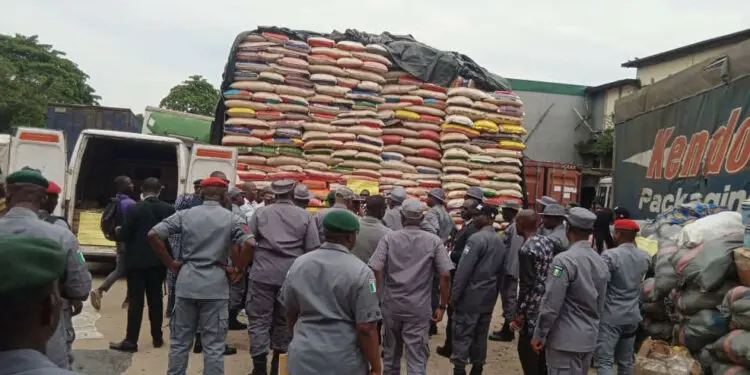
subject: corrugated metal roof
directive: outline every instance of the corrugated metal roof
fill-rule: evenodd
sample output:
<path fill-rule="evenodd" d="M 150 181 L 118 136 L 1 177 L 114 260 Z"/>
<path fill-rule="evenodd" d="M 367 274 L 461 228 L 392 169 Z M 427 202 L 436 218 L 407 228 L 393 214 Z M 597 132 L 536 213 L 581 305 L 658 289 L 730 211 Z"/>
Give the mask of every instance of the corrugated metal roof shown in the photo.
<path fill-rule="evenodd" d="M 560 83 L 528 80 L 508 78 L 513 91 L 523 91 L 575 96 L 585 96 L 585 91 L 589 86 Z"/>
<path fill-rule="evenodd" d="M 705 40 L 652 55 L 642 58 L 638 58 L 625 62 L 621 66 L 627 68 L 638 68 L 653 65 L 685 56 L 709 49 L 730 45 L 741 42 L 750 38 L 750 28 L 733 33 Z"/>

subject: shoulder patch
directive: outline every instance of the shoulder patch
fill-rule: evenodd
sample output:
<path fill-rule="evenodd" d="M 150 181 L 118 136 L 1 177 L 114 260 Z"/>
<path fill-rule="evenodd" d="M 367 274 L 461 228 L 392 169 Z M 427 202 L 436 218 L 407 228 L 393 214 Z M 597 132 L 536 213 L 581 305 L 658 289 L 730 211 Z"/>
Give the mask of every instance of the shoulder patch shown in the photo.
<path fill-rule="evenodd" d="M 468 254 L 470 250 L 470 246 L 467 245 L 466 244 L 462 253 L 463 255 Z"/>
<path fill-rule="evenodd" d="M 85 264 L 86 261 L 84 256 L 81 250 L 79 248 L 76 253 L 76 257 L 80 265 L 81 264 Z"/>
<path fill-rule="evenodd" d="M 372 278 L 371 277 L 368 281 L 370 293 L 376 293 L 377 291 L 376 283 L 376 279 Z"/>
<path fill-rule="evenodd" d="M 555 277 L 562 277 L 563 273 L 563 268 L 559 266 L 554 266 L 552 271 L 552 275 Z"/>

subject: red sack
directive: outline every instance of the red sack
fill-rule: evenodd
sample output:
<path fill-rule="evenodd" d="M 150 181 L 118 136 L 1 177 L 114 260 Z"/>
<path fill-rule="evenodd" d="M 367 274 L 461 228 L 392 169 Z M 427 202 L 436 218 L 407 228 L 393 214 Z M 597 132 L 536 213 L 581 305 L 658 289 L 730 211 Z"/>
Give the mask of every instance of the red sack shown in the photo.
<path fill-rule="evenodd" d="M 426 122 L 436 124 L 441 124 L 444 120 L 440 117 L 431 115 L 424 114 L 420 114 L 420 120 Z"/>
<path fill-rule="evenodd" d="M 418 133 L 420 138 L 428 139 L 429 140 L 439 143 L 440 141 L 440 136 L 437 132 L 430 130 L 422 130 Z"/>
<path fill-rule="evenodd" d="M 307 185 L 308 189 L 327 189 L 327 183 L 326 181 L 307 179 L 305 180 L 301 180 L 301 184 Z"/>
<path fill-rule="evenodd" d="M 314 180 L 332 182 L 338 181 L 341 175 L 340 173 L 328 172 L 308 169 L 305 170 L 306 178 L 304 179 L 310 180 Z M 321 188 L 326 189 L 327 188 Z"/>
<path fill-rule="evenodd" d="M 447 88 L 435 84 L 429 83 L 423 83 L 422 85 L 421 83 L 421 88 L 427 90 L 445 93 L 447 93 Z"/>
<path fill-rule="evenodd" d="M 398 135 L 384 135 L 383 134 L 382 139 L 384 145 L 399 145 L 403 139 L 403 137 Z"/>
<path fill-rule="evenodd" d="M 426 158 L 434 160 L 441 160 L 441 154 L 439 151 L 429 148 L 421 148 L 417 150 L 417 155 L 420 157 Z"/>
<path fill-rule="evenodd" d="M 288 179 L 298 181 L 302 180 L 306 177 L 304 173 L 292 172 L 276 172 L 268 174 L 268 179 L 272 181 L 283 180 Z"/>
<path fill-rule="evenodd" d="M 419 181 L 418 182 L 420 187 L 429 188 L 439 188 L 441 187 L 441 183 L 440 181 L 432 180 L 421 180 Z"/>
<path fill-rule="evenodd" d="M 263 181 L 267 179 L 267 175 L 265 173 L 256 171 L 237 171 L 238 175 L 241 180 L 246 181 Z"/>

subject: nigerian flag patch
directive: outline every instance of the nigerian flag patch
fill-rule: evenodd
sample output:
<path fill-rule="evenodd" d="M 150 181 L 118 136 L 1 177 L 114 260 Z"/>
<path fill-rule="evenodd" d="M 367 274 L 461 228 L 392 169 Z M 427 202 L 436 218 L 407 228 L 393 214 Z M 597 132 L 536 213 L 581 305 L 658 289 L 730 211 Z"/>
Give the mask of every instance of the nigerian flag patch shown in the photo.
<path fill-rule="evenodd" d="M 558 278 L 562 276 L 563 272 L 563 271 L 562 267 L 556 266 L 553 269 L 552 274 L 554 277 L 558 277 Z"/>
<path fill-rule="evenodd" d="M 375 293 L 377 292 L 376 283 L 376 279 L 369 279 L 369 289 L 371 293 Z"/>
<path fill-rule="evenodd" d="M 85 258 L 83 254 L 79 249 L 76 254 L 77 259 L 80 264 L 85 264 Z"/>

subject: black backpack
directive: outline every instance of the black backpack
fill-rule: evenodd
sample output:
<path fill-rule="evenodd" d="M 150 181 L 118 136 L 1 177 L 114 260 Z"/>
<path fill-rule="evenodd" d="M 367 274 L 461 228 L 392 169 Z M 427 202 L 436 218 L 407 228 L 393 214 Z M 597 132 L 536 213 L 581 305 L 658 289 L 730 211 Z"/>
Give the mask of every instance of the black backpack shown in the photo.
<path fill-rule="evenodd" d="M 122 224 L 123 215 L 120 208 L 120 200 L 117 198 L 112 198 L 105 208 L 101 217 L 100 226 L 105 238 L 111 241 L 115 241 L 116 237 L 115 228 Z"/>

